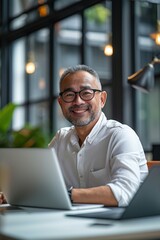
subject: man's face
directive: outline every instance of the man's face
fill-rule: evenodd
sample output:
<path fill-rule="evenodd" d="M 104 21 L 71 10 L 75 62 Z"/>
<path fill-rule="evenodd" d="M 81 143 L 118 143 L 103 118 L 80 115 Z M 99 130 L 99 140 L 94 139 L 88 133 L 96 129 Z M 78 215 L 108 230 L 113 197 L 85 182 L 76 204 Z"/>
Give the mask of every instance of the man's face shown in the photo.
<path fill-rule="evenodd" d="M 106 92 L 104 91 L 102 92 L 95 92 L 94 98 L 88 101 L 85 101 L 80 98 L 79 94 L 76 94 L 76 96 L 73 102 L 68 103 L 64 102 L 62 98 L 60 97 L 59 96 L 58 101 L 61 107 L 64 117 L 70 122 L 77 127 L 80 127 L 88 125 L 94 125 L 97 121 L 101 113 L 101 109 L 102 109 L 106 101 Z M 96 89 L 101 90 L 99 82 L 89 73 L 85 71 L 78 71 L 76 72 L 68 75 L 64 78 L 62 82 L 60 91 L 62 92 L 67 90 L 71 90 L 77 92 L 82 91 L 80 90 L 88 88 L 91 89 Z"/>

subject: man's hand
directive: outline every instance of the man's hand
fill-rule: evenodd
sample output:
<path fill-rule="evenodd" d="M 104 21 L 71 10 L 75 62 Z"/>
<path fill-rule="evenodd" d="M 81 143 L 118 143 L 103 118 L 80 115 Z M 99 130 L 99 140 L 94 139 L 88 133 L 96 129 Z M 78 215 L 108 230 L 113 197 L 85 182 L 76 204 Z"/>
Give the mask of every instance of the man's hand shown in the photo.
<path fill-rule="evenodd" d="M 0 194 L 0 204 L 4 204 L 7 203 L 6 199 L 3 193 L 1 191 Z"/>

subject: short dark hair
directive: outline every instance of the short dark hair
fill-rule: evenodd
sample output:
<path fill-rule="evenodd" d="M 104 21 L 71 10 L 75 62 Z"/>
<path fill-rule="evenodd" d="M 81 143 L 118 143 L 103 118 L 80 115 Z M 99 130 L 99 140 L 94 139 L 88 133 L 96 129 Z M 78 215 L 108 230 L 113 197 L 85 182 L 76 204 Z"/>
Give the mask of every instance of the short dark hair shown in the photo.
<path fill-rule="evenodd" d="M 61 84 L 64 78 L 68 75 L 74 73 L 78 71 L 85 71 L 89 73 L 94 76 L 99 83 L 100 83 L 100 88 L 101 86 L 101 84 L 98 73 L 93 69 L 90 67 L 86 65 L 75 65 L 77 66 L 69 67 L 63 72 L 63 73 L 60 78 L 60 87 L 61 85 Z"/>

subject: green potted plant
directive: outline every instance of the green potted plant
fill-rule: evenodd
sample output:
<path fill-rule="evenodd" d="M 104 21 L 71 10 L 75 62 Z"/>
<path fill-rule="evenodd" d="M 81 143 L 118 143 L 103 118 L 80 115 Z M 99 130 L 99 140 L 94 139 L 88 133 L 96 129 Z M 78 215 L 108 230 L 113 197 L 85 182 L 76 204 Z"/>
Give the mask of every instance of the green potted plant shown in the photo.
<path fill-rule="evenodd" d="M 14 111 L 16 109 L 17 105 L 13 103 L 9 103 L 4 107 L 0 110 L 0 147 L 19 147 L 23 148 L 32 147 L 38 147 L 36 148 L 46 147 L 48 142 L 48 136 L 44 134 L 42 130 L 39 126 L 35 127 L 33 127 L 28 124 L 19 130 L 16 131 L 11 129 L 11 125 Z"/>

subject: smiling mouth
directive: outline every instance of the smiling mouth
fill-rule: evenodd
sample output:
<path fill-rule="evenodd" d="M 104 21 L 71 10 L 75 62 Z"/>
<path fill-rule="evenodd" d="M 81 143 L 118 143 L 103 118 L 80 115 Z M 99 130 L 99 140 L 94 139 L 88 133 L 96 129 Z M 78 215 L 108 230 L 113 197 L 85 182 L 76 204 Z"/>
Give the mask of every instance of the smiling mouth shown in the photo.
<path fill-rule="evenodd" d="M 84 109 L 77 109 L 76 111 L 76 109 L 71 112 L 79 114 L 86 112 L 88 110 Z"/>
<path fill-rule="evenodd" d="M 88 111 L 89 109 L 89 107 L 87 106 L 75 106 L 70 108 L 70 112 L 77 114 L 82 114 Z"/>

